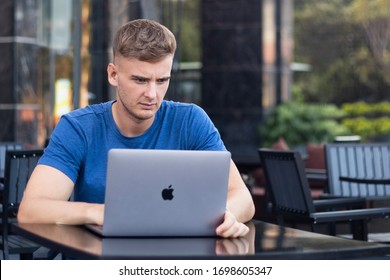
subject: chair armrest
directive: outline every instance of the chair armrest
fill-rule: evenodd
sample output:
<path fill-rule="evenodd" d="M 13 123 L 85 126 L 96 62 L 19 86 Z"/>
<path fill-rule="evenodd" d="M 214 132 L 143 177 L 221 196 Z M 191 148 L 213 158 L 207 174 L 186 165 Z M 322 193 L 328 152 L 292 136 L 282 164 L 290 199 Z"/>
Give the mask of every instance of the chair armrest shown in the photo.
<path fill-rule="evenodd" d="M 327 182 L 327 171 L 324 169 L 314 169 L 306 168 L 305 170 L 306 176 L 309 181 L 318 181 Z"/>
<path fill-rule="evenodd" d="M 327 174 L 327 170 L 326 169 L 314 168 L 305 168 L 305 172 L 308 174 L 318 174 L 325 175 Z"/>
<path fill-rule="evenodd" d="M 322 200 L 327 199 L 331 199 L 346 198 L 346 196 L 344 196 L 336 195 L 324 192 L 325 193 L 320 194 L 319 199 Z"/>
<path fill-rule="evenodd" d="M 380 179 L 374 179 L 358 178 L 343 176 L 341 176 L 339 177 L 340 181 L 355 183 L 373 184 L 390 184 L 390 178 Z"/>
<path fill-rule="evenodd" d="M 317 200 L 313 201 L 314 207 L 317 209 L 321 209 L 337 207 L 337 208 L 342 207 L 348 208 L 349 207 L 354 207 L 365 208 L 366 206 L 366 199 L 364 198 L 328 198 L 330 199 L 325 199 Z"/>

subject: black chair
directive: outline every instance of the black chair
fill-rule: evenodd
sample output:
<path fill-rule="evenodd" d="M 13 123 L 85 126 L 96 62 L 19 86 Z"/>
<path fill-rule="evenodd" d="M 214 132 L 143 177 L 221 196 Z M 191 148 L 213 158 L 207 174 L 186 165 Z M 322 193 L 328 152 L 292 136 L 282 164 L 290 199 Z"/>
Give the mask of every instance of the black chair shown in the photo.
<path fill-rule="evenodd" d="M 21 259 L 32 259 L 34 255 L 33 255 L 41 246 L 13 233 L 10 224 L 16 221 L 16 217 L 17 211 L 29 178 L 38 161 L 44 150 L 10 150 L 6 152 L 4 182 L 2 218 L 2 235 L 0 248 L 3 252 L 3 259 L 9 259 L 9 254 L 19 254 Z"/>
<path fill-rule="evenodd" d="M 298 152 L 288 151 L 279 151 L 267 149 L 259 149 L 259 154 L 264 170 L 266 180 L 267 191 L 269 191 L 272 204 L 277 216 L 277 222 L 282 225 L 285 221 L 306 223 L 311 224 L 311 231 L 318 231 L 316 225 L 323 224 L 332 225 L 336 222 L 346 222 L 351 223 L 353 238 L 367 241 L 368 237 L 367 220 L 375 218 L 382 218 L 390 216 L 390 208 L 360 209 L 355 208 L 364 208 L 366 202 L 364 198 L 343 198 L 333 199 L 313 200 L 311 196 L 303 162 Z M 339 209 L 347 207 L 350 209 L 334 211 L 334 209 Z M 330 232 L 333 236 L 336 232 Z"/>
<path fill-rule="evenodd" d="M 6 152 L 9 150 L 22 150 L 23 148 L 23 144 L 14 142 L 0 142 L 0 183 L 3 184 L 4 176 L 5 162 Z M 1 185 L 0 187 L 2 188 L 3 186 Z"/>

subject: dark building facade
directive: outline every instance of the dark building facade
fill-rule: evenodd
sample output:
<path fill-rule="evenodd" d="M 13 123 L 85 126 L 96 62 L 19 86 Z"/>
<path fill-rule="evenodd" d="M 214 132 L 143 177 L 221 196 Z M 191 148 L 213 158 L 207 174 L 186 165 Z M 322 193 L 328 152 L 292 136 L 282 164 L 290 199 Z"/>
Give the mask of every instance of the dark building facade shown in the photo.
<path fill-rule="evenodd" d="M 216 0 L 203 0 L 202 5 L 202 64 L 202 105 L 218 127 L 226 145 L 238 161 L 246 161 L 257 160 L 256 148 L 260 145 L 261 139 L 258 129 L 264 115 L 269 109 L 289 98 L 289 91 L 291 79 L 290 67 L 292 50 L 291 41 L 291 35 L 292 23 L 291 19 L 292 7 L 292 1 L 249 0 L 245 1 L 233 0 L 220 1 Z"/>
<path fill-rule="evenodd" d="M 33 3 L 20 3 L 23 1 L 18 1 L 4 0 L 0 5 L 0 53 L 2 62 L 0 65 L 0 117 L 1 121 L 0 130 L 0 137 L 1 141 L 13 141 L 17 139 L 22 138 L 29 142 L 34 142 L 38 132 L 38 128 L 35 121 L 39 116 L 41 108 L 38 104 L 38 101 L 41 97 L 36 88 L 41 81 L 37 68 L 37 61 L 38 57 L 42 57 L 41 46 L 37 39 L 36 27 L 37 22 L 36 7 Z M 24 14 L 23 20 L 19 15 Z"/>

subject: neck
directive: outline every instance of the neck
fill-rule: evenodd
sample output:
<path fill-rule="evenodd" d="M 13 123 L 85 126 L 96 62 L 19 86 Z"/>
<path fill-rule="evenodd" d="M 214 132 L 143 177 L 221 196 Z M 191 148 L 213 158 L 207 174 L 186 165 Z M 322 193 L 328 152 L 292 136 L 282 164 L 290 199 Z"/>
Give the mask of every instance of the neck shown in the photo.
<path fill-rule="evenodd" d="M 125 110 L 121 109 L 117 102 L 112 103 L 112 113 L 114 121 L 121 134 L 127 137 L 135 137 L 141 135 L 146 132 L 147 129 L 150 128 L 154 121 L 154 117 L 150 119 L 144 120 L 137 119 L 128 114 Z"/>

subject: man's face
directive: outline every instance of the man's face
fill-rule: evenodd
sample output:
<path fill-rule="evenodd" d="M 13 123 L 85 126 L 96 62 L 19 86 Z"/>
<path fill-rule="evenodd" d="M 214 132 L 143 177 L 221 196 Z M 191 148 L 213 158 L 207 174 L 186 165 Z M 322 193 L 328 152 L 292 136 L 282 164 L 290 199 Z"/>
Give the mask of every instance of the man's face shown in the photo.
<path fill-rule="evenodd" d="M 115 58 L 115 64 L 110 63 L 108 67 L 108 77 L 110 84 L 116 87 L 116 94 L 118 109 L 125 113 L 130 118 L 138 123 L 147 120 L 153 121 L 155 114 L 159 108 L 168 88 L 173 60 L 173 56 L 168 56 L 160 61 L 151 63 L 137 60 L 120 57 Z"/>

